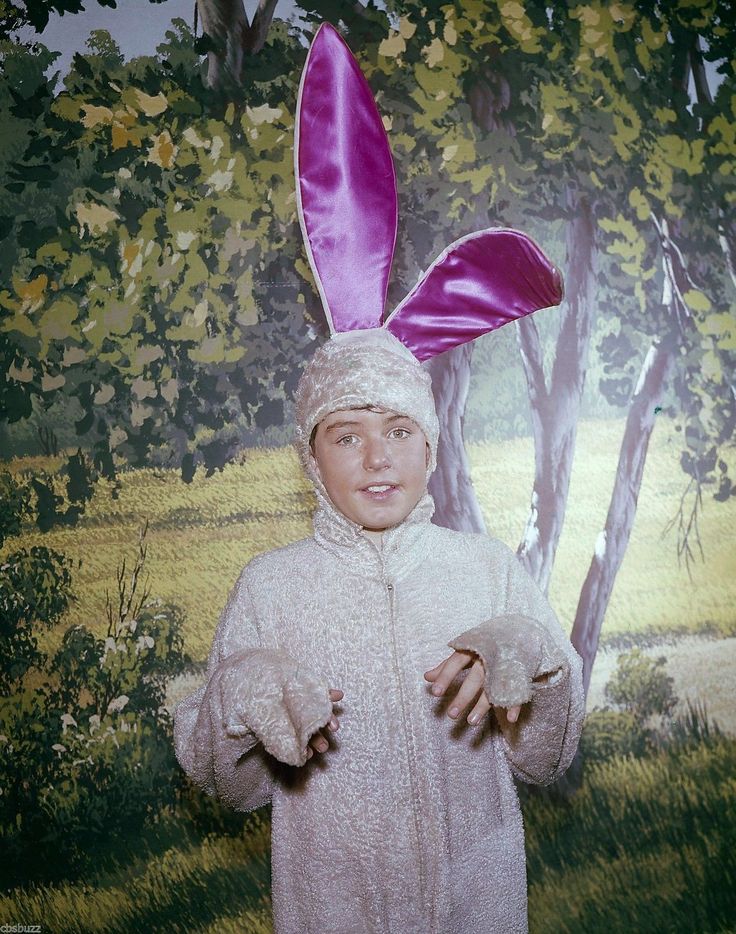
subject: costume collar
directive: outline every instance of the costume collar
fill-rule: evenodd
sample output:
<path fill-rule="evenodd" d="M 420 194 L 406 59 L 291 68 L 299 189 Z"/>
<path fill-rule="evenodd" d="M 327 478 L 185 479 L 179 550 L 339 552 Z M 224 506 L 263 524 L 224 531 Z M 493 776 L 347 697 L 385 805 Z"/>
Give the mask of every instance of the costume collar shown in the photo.
<path fill-rule="evenodd" d="M 349 519 L 334 506 L 321 483 L 315 483 L 318 506 L 313 518 L 314 537 L 318 544 L 337 557 L 349 564 L 352 571 L 364 577 L 379 578 L 387 583 L 400 578 L 423 560 L 426 554 L 430 521 L 435 509 L 434 500 L 427 491 L 408 516 L 398 525 L 383 532 L 381 549 L 363 533 L 362 526 Z"/>

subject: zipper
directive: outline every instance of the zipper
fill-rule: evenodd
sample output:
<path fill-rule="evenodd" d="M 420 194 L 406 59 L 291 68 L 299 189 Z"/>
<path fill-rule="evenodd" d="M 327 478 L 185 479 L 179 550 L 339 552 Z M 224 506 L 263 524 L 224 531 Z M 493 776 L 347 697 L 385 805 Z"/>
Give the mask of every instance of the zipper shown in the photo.
<path fill-rule="evenodd" d="M 434 932 L 434 905 L 427 896 L 426 885 L 426 875 L 423 856 L 423 835 L 421 829 L 421 821 L 418 809 L 418 796 L 416 791 L 412 748 L 409 739 L 410 732 L 406 719 L 406 706 L 397 649 L 394 613 L 394 586 L 392 582 L 385 581 L 389 600 L 391 637 L 394 668 L 400 695 L 402 725 L 404 732 L 404 738 L 409 766 L 409 779 L 413 817 L 418 846 L 418 859 L 420 894 L 422 901 L 430 906 L 430 930 Z"/>

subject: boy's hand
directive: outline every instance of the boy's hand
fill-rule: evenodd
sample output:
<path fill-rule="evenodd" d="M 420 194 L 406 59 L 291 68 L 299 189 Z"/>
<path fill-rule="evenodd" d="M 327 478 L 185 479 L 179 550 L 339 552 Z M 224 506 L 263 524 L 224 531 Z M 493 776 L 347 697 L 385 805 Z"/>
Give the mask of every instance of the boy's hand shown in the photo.
<path fill-rule="evenodd" d="M 455 720 L 468 705 L 475 701 L 475 705 L 467 719 L 470 724 L 478 724 L 492 707 L 483 689 L 485 681 L 485 670 L 482 660 L 473 652 L 455 650 L 453 654 L 434 668 L 424 673 L 424 678 L 433 683 L 432 692 L 435 696 L 442 696 L 447 688 L 459 672 L 472 663 L 472 666 L 449 709 L 448 715 Z M 520 713 L 520 706 L 507 708 L 506 716 L 509 723 L 515 723 Z"/>
<path fill-rule="evenodd" d="M 333 715 L 326 728 L 317 731 L 310 739 L 307 748 L 307 759 L 311 758 L 315 749 L 318 752 L 325 752 L 329 747 L 329 743 L 327 738 L 323 732 L 324 729 L 328 728 L 334 732 L 339 728 L 339 720 Z M 329 695 L 333 703 L 341 700 L 343 696 L 343 692 L 338 689 L 329 689 Z"/>

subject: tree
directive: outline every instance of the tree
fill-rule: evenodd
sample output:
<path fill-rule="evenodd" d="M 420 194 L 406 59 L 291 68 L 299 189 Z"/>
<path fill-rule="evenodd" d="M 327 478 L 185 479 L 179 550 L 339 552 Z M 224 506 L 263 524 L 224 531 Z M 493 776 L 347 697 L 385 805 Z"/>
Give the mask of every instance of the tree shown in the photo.
<path fill-rule="evenodd" d="M 230 88 L 242 86 L 246 77 L 247 67 L 247 56 L 252 56 L 263 50 L 278 0 L 260 0 L 252 22 L 248 21 L 242 0 L 197 0 L 197 8 L 208 43 L 208 64 L 207 83 L 212 88 Z M 258 69 L 262 75 L 262 63 L 259 59 Z"/>
<path fill-rule="evenodd" d="M 444 4 L 392 3 L 388 11 L 321 0 L 304 8 L 305 35 L 321 18 L 341 23 L 375 93 L 391 138 L 400 188 L 400 239 L 389 303 L 395 304 L 451 239 L 491 224 L 520 227 L 538 238 L 567 273 L 568 295 L 548 368 L 537 322 L 529 318 L 518 330 L 536 441 L 536 477 L 520 557 L 546 590 L 563 523 L 589 346 L 595 327 L 604 373 L 599 389 L 612 402 L 630 408 L 617 485 L 573 633 L 589 674 L 605 609 L 630 532 L 657 401 L 682 410 L 683 468 L 699 493 L 719 469 L 717 497 L 728 497 L 733 487 L 717 451 L 733 427 L 733 394 L 726 377 L 732 362 L 732 320 L 726 309 L 733 290 L 730 166 L 733 158 L 732 70 L 715 97 L 706 86 L 700 35 L 718 57 L 727 43 L 728 9 L 716 3 L 667 6 L 532 4 L 488 0 L 463 10 Z M 164 437 L 163 457 L 189 477 L 198 463 L 214 471 L 232 457 L 244 425 L 278 423 L 316 336 L 316 298 L 295 223 L 290 148 L 296 87 L 304 53 L 298 30 L 274 21 L 256 58 L 234 48 L 241 8 L 233 4 L 209 7 L 221 77 L 205 80 L 191 35 L 182 25 L 161 53 L 161 61 L 125 65 L 102 39 L 76 65 L 59 99 L 31 92 L 37 115 L 24 130 L 22 154 L 12 153 L 12 194 L 39 210 L 50 233 L 38 236 L 25 217 L 6 209 L 12 287 L 0 295 L 10 391 L 27 410 L 29 398 L 49 401 L 62 385 L 81 405 L 80 433 L 95 438 L 100 468 L 113 455 L 142 464 Z M 462 454 L 463 411 L 472 350 L 464 346 L 431 364 L 444 439 L 433 483 L 438 520 L 458 529 L 483 527 Z M 690 69 L 702 100 L 690 115 L 684 89 Z M 696 520 L 683 514 L 680 546 L 687 551 Z M 57 243 L 56 217 L 67 231 Z M 227 100 L 239 81 L 239 103 Z"/>
<path fill-rule="evenodd" d="M 697 156 L 706 142 L 693 139 L 693 132 L 707 134 L 697 114 L 678 135 L 672 132 L 672 61 L 702 63 L 694 23 L 722 38 L 726 16 L 724 7 L 681 4 L 667 13 L 655 5 L 641 13 L 627 4 L 579 6 L 489 3 L 463 16 L 447 7 L 433 8 L 416 30 L 412 3 L 392 6 L 402 16 L 397 31 L 407 61 L 409 41 L 433 52 L 434 67 L 446 54 L 463 59 L 458 69 L 476 124 L 487 132 L 481 140 L 463 123 L 451 127 L 481 165 L 480 153 L 505 171 L 510 148 L 520 163 L 533 165 L 523 188 L 491 169 L 490 211 L 501 221 L 528 229 L 560 222 L 566 229 L 568 300 L 559 312 L 560 326 L 549 377 L 535 319 L 524 319 L 517 331 L 530 397 L 536 446 L 536 473 L 529 518 L 518 554 L 546 590 L 564 517 L 595 305 L 608 316 L 610 329 L 598 346 L 606 371 L 600 388 L 611 402 L 631 407 L 606 535 L 599 538 L 594 565 L 605 570 L 594 595 L 584 587 L 572 637 L 585 659 L 587 685 L 605 607 L 630 534 L 650 434 L 675 351 L 684 365 L 675 379 L 675 388 L 689 424 L 684 433 L 683 469 L 692 477 L 707 478 L 717 464 L 717 446 L 729 437 L 733 426 L 732 396 L 724 379 L 702 380 L 698 374 L 727 372 L 733 320 L 725 313 L 708 314 L 728 301 L 722 283 L 723 261 L 708 253 L 711 299 L 697 286 L 672 232 L 672 223 L 650 209 L 658 201 L 672 219 L 673 193 L 687 193 L 685 209 L 676 210 L 679 228 L 696 231 L 700 254 L 718 229 L 723 242 L 728 192 L 723 167 L 733 154 L 722 142 L 730 105 L 726 88 L 711 113 L 711 126 L 720 132 L 707 146 L 722 153 L 718 172 Z M 437 359 L 436 384 L 462 387 L 470 355 Z M 441 515 L 453 527 L 476 528 L 475 509 L 461 504 Z M 441 166 L 453 179 L 451 209 L 462 199 L 461 174 Z M 696 309 L 707 334 L 718 328 L 718 338 L 705 348 L 695 318 Z M 723 461 L 718 496 L 728 495 L 731 488 Z M 462 396 L 452 435 L 461 433 Z M 636 381 L 636 356 L 644 354 L 643 370 Z M 719 191 L 702 189 L 709 173 Z M 464 500 L 470 485 L 463 482 L 456 499 Z M 437 401 L 442 410 L 453 411 L 446 397 Z M 698 413 L 706 407 L 710 413 L 707 426 Z M 705 78 L 699 66 L 697 84 L 703 90 Z M 688 55 L 679 54 L 682 33 Z"/>
<path fill-rule="evenodd" d="M 690 556 L 691 531 L 697 536 L 697 512 L 703 484 L 714 479 L 718 447 L 732 438 L 735 423 L 732 394 L 724 374 L 733 368 L 733 319 L 728 313 L 727 271 L 715 239 L 726 196 L 721 174 L 703 158 L 713 125 L 727 112 L 727 88 L 720 100 L 721 112 L 714 108 L 700 60 L 698 28 L 719 29 L 719 11 L 715 3 L 705 16 L 693 5 L 681 3 L 676 11 L 654 9 L 638 28 L 652 40 L 636 52 L 650 76 L 636 95 L 638 126 L 649 130 L 627 162 L 637 183 L 629 195 L 629 211 L 601 225 L 618 236 L 608 244 L 611 252 L 625 258 L 640 256 L 644 269 L 621 262 L 620 270 L 638 279 L 641 316 L 636 326 L 652 338 L 632 394 L 629 386 L 623 401 L 631 400 L 608 515 L 580 595 L 571 638 L 584 660 L 584 682 L 587 691 L 606 607 L 631 534 L 649 439 L 670 372 L 675 370 L 675 391 L 685 443 L 680 463 L 695 487 L 695 503 L 688 522 L 682 523 L 677 552 Z M 687 84 L 691 68 L 697 72 L 701 111 L 692 115 L 688 111 Z M 727 498 L 732 488 L 723 460 L 717 498 Z M 622 342 L 610 341 L 609 346 L 617 355 L 628 342 L 622 326 Z M 654 275 L 656 263 L 660 265 L 660 276 Z"/>
<path fill-rule="evenodd" d="M 241 446 L 244 427 L 282 424 L 284 403 L 294 392 L 301 362 L 317 337 L 308 327 L 313 302 L 296 226 L 290 158 L 295 68 L 252 90 L 239 108 L 213 96 L 204 85 L 192 34 L 181 21 L 161 50 L 161 64 L 143 59 L 124 66 L 109 38 L 94 37 L 89 56 L 77 55 L 63 92 L 54 98 L 44 93 L 32 140 L 14 164 L 6 204 L 15 196 L 30 204 L 46 199 L 34 225 L 20 212 L 9 219 L 9 287 L 0 293 L 6 371 L 10 377 L 5 418 L 29 417 L 33 398 L 47 406 L 62 392 L 82 407 L 76 430 L 94 450 L 96 467 L 114 473 L 113 455 L 132 465 L 145 463 L 154 449 L 160 462 L 179 467 L 187 480 L 201 462 L 209 473 L 222 466 Z M 282 55 L 303 56 L 303 49 L 282 30 L 279 40 Z M 35 53 L 16 49 L 13 55 L 31 57 Z"/>

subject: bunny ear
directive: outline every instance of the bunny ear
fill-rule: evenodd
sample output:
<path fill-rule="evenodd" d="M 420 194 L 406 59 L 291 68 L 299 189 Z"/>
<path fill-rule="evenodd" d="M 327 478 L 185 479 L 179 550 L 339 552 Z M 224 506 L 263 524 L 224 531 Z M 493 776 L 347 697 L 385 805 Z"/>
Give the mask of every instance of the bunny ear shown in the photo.
<path fill-rule="evenodd" d="M 454 242 L 436 259 L 417 284 L 386 320 L 384 326 L 410 350 L 419 361 L 423 361 L 542 308 L 559 304 L 563 297 L 562 279 L 558 270 L 530 238 L 518 231 L 498 228 L 476 232 Z"/>
<path fill-rule="evenodd" d="M 381 325 L 395 243 L 398 211 L 394 168 L 387 136 L 371 91 L 349 48 L 332 26 L 323 23 L 314 38 L 303 70 L 298 100 L 294 150 L 298 214 L 309 259 L 324 306 L 331 332 L 373 328 Z"/>

